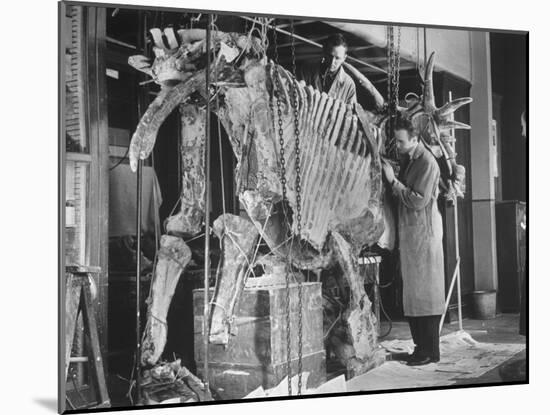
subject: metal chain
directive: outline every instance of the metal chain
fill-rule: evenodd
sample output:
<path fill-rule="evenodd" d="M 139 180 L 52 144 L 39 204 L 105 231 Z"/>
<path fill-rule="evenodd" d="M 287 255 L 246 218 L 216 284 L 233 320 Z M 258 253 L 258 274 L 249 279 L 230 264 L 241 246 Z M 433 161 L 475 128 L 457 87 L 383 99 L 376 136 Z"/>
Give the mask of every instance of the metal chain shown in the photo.
<path fill-rule="evenodd" d="M 301 239 L 302 220 L 301 213 L 301 169 L 300 164 L 301 160 L 300 147 L 299 113 L 298 108 L 298 86 L 296 78 L 296 62 L 294 28 L 294 23 L 291 19 L 291 43 L 292 65 L 292 69 L 294 77 L 294 82 L 292 90 L 293 94 L 294 125 L 295 143 L 295 188 L 296 210 L 296 216 L 295 218 L 298 236 Z M 302 313 L 302 283 L 298 280 L 298 387 L 297 394 L 301 396 L 302 384 L 302 360 L 303 338 Z"/>
<path fill-rule="evenodd" d="M 392 94 L 394 74 L 394 59 L 393 55 L 394 45 L 394 39 L 393 26 L 388 26 L 386 31 L 387 39 L 387 64 L 388 68 L 387 89 L 387 127 L 386 129 L 388 141 L 386 145 L 387 154 L 391 156 L 394 155 L 394 139 L 392 138 L 394 122 L 394 109 L 395 105 L 394 100 L 394 95 Z"/>
<path fill-rule="evenodd" d="M 394 99 L 394 117 L 396 117 L 398 110 L 397 110 L 399 103 L 399 94 L 400 72 L 400 52 L 401 32 L 401 28 L 398 26 L 397 46 L 394 45 L 393 54 L 394 52 L 394 60 L 393 71 L 394 69 L 393 77 Z M 397 147 L 395 145 L 395 157 L 398 157 L 397 151 Z"/>
<path fill-rule="evenodd" d="M 274 35 L 275 81 L 274 94 L 276 98 L 277 112 L 277 121 L 280 150 L 279 154 L 280 160 L 280 178 L 282 190 L 282 207 L 285 217 L 287 217 L 285 204 L 287 199 L 286 194 L 286 170 L 284 154 L 284 137 L 280 93 L 282 87 L 279 75 L 279 62 L 276 25 L 273 21 Z M 288 394 L 292 396 L 291 367 L 291 343 L 290 320 L 290 276 L 288 270 L 285 274 L 286 302 L 285 306 L 286 316 L 286 336 L 287 360 L 286 364 L 287 368 Z"/>
<path fill-rule="evenodd" d="M 400 52 L 401 30 L 400 26 L 398 29 L 397 46 L 394 45 L 394 52 L 393 50 L 394 59 L 393 70 L 394 68 L 393 80 L 394 100 L 395 110 L 399 104 L 399 92 L 400 70 Z"/>
<path fill-rule="evenodd" d="M 397 110 L 399 103 L 400 63 L 400 55 L 401 27 L 398 28 L 397 39 L 397 47 L 395 43 L 395 35 L 393 26 L 387 26 L 387 63 L 388 67 L 387 90 L 388 101 L 387 110 L 388 121 L 387 122 L 388 142 L 386 146 L 386 149 L 389 155 L 396 159 L 397 159 L 397 150 L 395 144 L 395 140 L 390 138 L 393 132 Z"/>
<path fill-rule="evenodd" d="M 391 85 L 392 73 L 391 68 L 392 64 L 391 51 L 392 50 L 391 39 L 392 39 L 391 32 L 392 29 L 391 26 L 386 26 L 386 55 L 388 71 L 387 72 L 387 107 L 386 109 L 389 117 L 390 113 L 391 103 Z"/>

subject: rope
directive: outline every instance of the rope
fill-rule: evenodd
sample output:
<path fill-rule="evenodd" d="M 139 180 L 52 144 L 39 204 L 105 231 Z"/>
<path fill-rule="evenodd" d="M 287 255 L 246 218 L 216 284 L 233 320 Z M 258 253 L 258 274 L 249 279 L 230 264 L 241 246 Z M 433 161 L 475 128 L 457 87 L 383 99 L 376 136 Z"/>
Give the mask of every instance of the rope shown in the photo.
<path fill-rule="evenodd" d="M 233 243 L 237 248 L 242 256 L 244 257 L 248 267 L 251 272 L 253 272 L 252 264 L 250 262 L 247 256 L 240 245 L 236 242 L 232 235 L 233 232 L 229 230 L 225 229 L 224 230 L 224 235 L 228 236 Z"/>
<path fill-rule="evenodd" d="M 185 265 L 179 260 L 168 250 L 164 248 L 161 248 L 158 253 L 159 258 L 160 257 L 164 257 L 170 259 L 176 263 L 181 269 L 181 271 L 185 270 L 186 266 L 186 263 Z"/>
<path fill-rule="evenodd" d="M 261 242 L 262 237 L 265 233 L 266 226 L 272 211 L 273 205 L 274 204 L 270 204 L 270 209 L 263 226 L 261 231 L 260 236 L 258 239 L 254 253 L 252 257 L 252 264 L 255 264 L 257 255 Z M 248 270 L 244 280 L 246 281 L 249 276 L 250 270 Z"/>
<path fill-rule="evenodd" d="M 164 320 L 163 320 L 151 313 L 150 312 L 150 317 L 164 325 L 166 327 L 168 326 L 167 322 Z"/>

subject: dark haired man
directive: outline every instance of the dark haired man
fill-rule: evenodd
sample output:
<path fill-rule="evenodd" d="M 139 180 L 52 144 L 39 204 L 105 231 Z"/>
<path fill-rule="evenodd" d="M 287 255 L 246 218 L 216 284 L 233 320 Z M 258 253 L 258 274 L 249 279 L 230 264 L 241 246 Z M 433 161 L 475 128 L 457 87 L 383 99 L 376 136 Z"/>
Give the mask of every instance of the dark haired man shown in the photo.
<path fill-rule="evenodd" d="M 313 86 L 317 89 L 326 93 L 334 98 L 343 100 L 347 104 L 352 104 L 356 103 L 356 89 L 355 84 L 351 76 L 346 73 L 342 65 L 346 59 L 348 46 L 343 34 L 333 34 L 323 45 L 323 56 L 321 62 L 314 65 L 309 63 L 302 65 L 298 74 L 298 78 Z"/>
<path fill-rule="evenodd" d="M 343 35 L 338 33 L 327 39 L 323 46 L 323 58 L 321 62 L 321 74 L 322 90 L 331 96 L 342 100 L 349 104 L 356 103 L 356 88 L 353 79 L 344 71 L 343 64 L 347 56 L 348 45 Z"/>
<path fill-rule="evenodd" d="M 391 187 L 398 204 L 398 224 L 399 246 L 403 285 L 403 300 L 404 314 L 408 319 L 415 349 L 408 362 L 409 365 L 421 365 L 439 361 L 439 322 L 444 310 L 445 297 L 444 286 L 444 268 L 442 238 L 443 232 L 442 219 L 437 207 L 438 187 L 440 171 L 436 160 L 419 139 L 412 122 L 406 118 L 399 117 L 396 121 L 394 131 L 397 149 L 403 158 L 399 178 L 395 177 L 393 169 L 389 163 L 383 162 L 384 175 Z"/>

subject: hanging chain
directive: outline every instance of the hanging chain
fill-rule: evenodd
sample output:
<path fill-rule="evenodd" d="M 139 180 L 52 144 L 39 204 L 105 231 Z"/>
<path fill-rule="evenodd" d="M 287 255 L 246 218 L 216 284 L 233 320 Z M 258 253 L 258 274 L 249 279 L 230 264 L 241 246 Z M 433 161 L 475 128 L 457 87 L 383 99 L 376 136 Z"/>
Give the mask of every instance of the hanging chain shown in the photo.
<path fill-rule="evenodd" d="M 397 151 L 394 138 L 392 137 L 396 119 L 399 100 L 400 66 L 400 53 L 401 29 L 399 26 L 397 33 L 397 46 L 395 43 L 395 35 L 393 26 L 387 26 L 387 55 L 386 53 L 388 69 L 387 86 L 387 95 L 388 99 L 387 110 L 388 121 L 387 122 L 387 128 L 388 142 L 386 146 L 387 153 L 395 159 L 397 159 Z"/>
<path fill-rule="evenodd" d="M 394 155 L 395 141 L 393 137 L 394 117 L 394 110 L 395 106 L 394 99 L 392 92 L 394 73 L 394 61 L 393 57 L 394 43 L 394 39 L 393 26 L 387 26 L 386 34 L 387 46 L 386 54 L 388 71 L 387 72 L 387 123 L 386 127 L 387 139 L 386 147 L 387 153 L 391 158 Z"/>
<path fill-rule="evenodd" d="M 394 45 L 394 49 L 393 54 L 394 62 L 393 66 L 394 72 L 392 82 L 393 80 L 394 101 L 395 109 L 396 111 L 399 104 L 399 93 L 400 71 L 400 52 L 401 32 L 401 28 L 398 26 L 397 46 Z"/>
<path fill-rule="evenodd" d="M 386 26 L 386 49 L 387 69 L 388 67 L 387 74 L 387 106 L 386 110 L 389 117 L 388 122 L 392 121 L 391 120 L 391 107 L 392 101 L 391 103 L 392 97 L 391 91 L 392 81 L 392 66 L 393 62 L 391 54 L 393 47 L 393 37 L 392 33 L 393 29 L 391 26 Z"/>
<path fill-rule="evenodd" d="M 300 138 L 298 100 L 298 85 L 296 77 L 296 62 L 294 28 L 294 23 L 291 19 L 291 43 L 292 65 L 292 69 L 294 77 L 293 92 L 294 125 L 295 143 L 295 181 L 296 215 L 295 219 L 298 237 L 301 238 L 301 187 L 301 167 Z M 303 338 L 302 313 L 302 283 L 298 280 L 298 387 L 297 394 L 301 396 L 302 384 L 302 360 Z"/>
<path fill-rule="evenodd" d="M 394 112 L 395 110 L 394 116 L 396 117 L 398 112 L 399 98 L 400 71 L 400 53 L 401 31 L 401 27 L 398 27 L 397 46 L 394 45 L 394 63 L 393 67 L 394 71 L 393 77 L 394 99 Z M 395 158 L 398 158 L 397 146 L 395 146 Z"/>
<path fill-rule="evenodd" d="M 277 36 L 275 21 L 273 22 L 274 34 L 274 59 L 275 57 L 274 75 L 275 81 L 274 94 L 276 99 L 277 113 L 277 122 L 280 150 L 279 154 L 280 162 L 280 178 L 282 190 L 282 207 L 285 219 L 287 217 L 285 204 L 287 200 L 286 191 L 286 170 L 284 154 L 284 138 L 282 114 L 281 103 L 281 99 L 280 95 L 283 87 L 280 80 L 279 73 L 279 62 Z M 286 364 L 287 368 L 288 394 L 292 396 L 292 386 L 291 377 L 292 373 L 291 366 L 291 342 L 290 319 L 290 280 L 289 269 L 285 274 L 286 302 L 285 306 L 286 316 L 286 336 L 287 360 Z"/>

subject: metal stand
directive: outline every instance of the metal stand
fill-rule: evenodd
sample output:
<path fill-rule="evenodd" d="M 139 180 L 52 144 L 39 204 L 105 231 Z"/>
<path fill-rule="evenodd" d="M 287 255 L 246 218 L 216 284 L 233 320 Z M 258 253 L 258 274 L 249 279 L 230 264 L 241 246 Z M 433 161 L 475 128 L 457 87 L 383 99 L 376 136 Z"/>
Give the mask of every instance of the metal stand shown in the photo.
<path fill-rule="evenodd" d="M 205 251 L 204 274 L 204 293 L 203 316 L 203 346 L 204 350 L 203 375 L 203 380 L 205 392 L 209 394 L 209 368 L 208 364 L 209 354 L 208 324 L 209 318 L 209 288 L 210 266 L 210 195 L 211 188 L 210 177 L 210 88 L 211 40 L 211 33 L 212 15 L 208 14 L 207 20 L 206 39 L 206 49 L 207 53 L 206 68 L 206 103 L 205 126 L 205 150 L 204 154 L 205 160 L 205 179 L 206 183 L 205 196 Z"/>
<path fill-rule="evenodd" d="M 135 311 L 136 315 L 136 341 L 135 362 L 136 396 L 135 402 L 139 404 L 141 397 L 141 374 L 140 370 L 141 366 L 141 334 L 140 311 L 140 299 L 141 283 L 140 279 L 141 275 L 141 233 L 142 185 L 143 159 L 138 161 L 137 174 L 137 198 L 136 221 L 136 236 L 137 240 L 136 253 L 136 307 Z"/>
<path fill-rule="evenodd" d="M 456 262 L 451 283 L 445 304 L 445 310 L 441 318 L 439 326 L 439 334 L 441 332 L 450 301 L 454 288 L 455 282 L 457 286 L 458 308 L 459 330 L 463 331 L 462 314 L 461 283 L 460 270 L 460 261 L 461 263 L 459 246 L 458 227 L 458 211 L 457 206 L 458 202 L 455 197 L 453 204 L 453 215 L 455 235 Z M 450 143 L 456 158 L 455 144 L 454 140 Z M 452 92 L 449 90 L 449 102 L 452 101 Z M 454 139 L 454 129 L 451 132 L 451 137 Z M 454 121 L 454 113 L 452 118 Z"/>
<path fill-rule="evenodd" d="M 358 263 L 363 269 L 364 285 L 373 284 L 373 306 L 375 315 L 377 320 L 376 327 L 377 333 L 380 337 L 380 306 L 381 302 L 380 295 L 380 278 L 379 273 L 381 260 L 382 260 L 381 256 L 377 255 L 370 255 L 366 254 L 368 255 L 358 258 Z M 375 266 L 374 276 L 373 280 L 367 282 L 367 266 Z"/>

